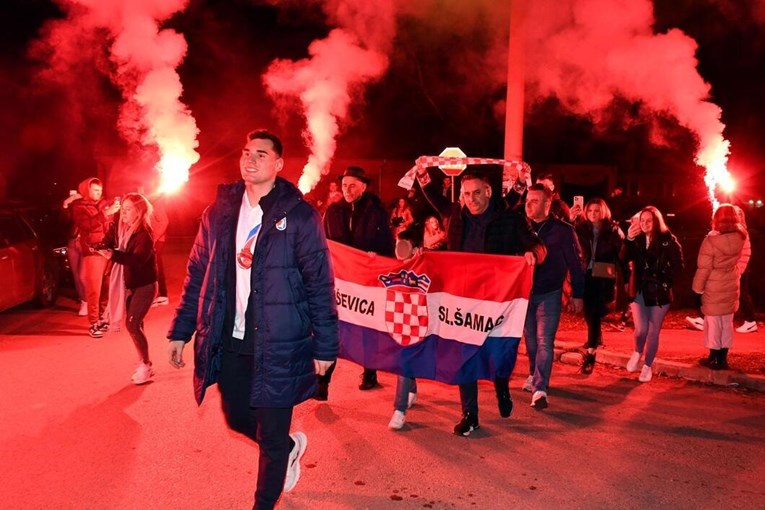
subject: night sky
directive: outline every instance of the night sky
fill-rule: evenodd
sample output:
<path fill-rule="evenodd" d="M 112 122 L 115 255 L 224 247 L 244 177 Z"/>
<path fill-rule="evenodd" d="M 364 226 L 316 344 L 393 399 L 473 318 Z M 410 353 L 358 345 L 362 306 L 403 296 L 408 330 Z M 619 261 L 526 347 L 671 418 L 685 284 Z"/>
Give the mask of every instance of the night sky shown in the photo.
<path fill-rule="evenodd" d="M 500 2 L 478 1 L 470 11 L 459 11 L 464 2 L 433 0 L 410 3 L 395 16 L 395 31 L 385 75 L 357 89 L 337 141 L 336 159 L 368 159 L 412 161 L 418 156 L 437 153 L 447 146 L 459 146 L 471 156 L 502 157 L 505 56 L 497 52 L 497 41 L 506 40 L 508 9 L 492 7 Z M 152 156 L 124 142 L 116 127 L 122 96 L 108 76 L 110 63 L 97 39 L 82 39 L 80 49 L 86 56 L 51 82 L 40 78 L 49 54 L 40 42 L 50 21 L 63 17 L 57 3 L 43 0 L 6 0 L 2 1 L 0 114 L 4 125 L 2 170 L 8 197 L 29 200 L 58 200 L 82 178 L 119 166 L 133 172 Z M 201 160 L 193 169 L 189 190 L 236 177 L 236 161 L 243 134 L 253 127 L 272 126 L 284 137 L 289 155 L 305 162 L 309 152 L 301 135 L 306 123 L 298 104 L 276 100 L 265 92 L 262 76 L 273 59 L 305 59 L 310 41 L 326 37 L 333 26 L 319 2 L 232 0 L 190 0 L 188 7 L 162 25 L 179 31 L 188 41 L 188 54 L 178 71 L 184 88 L 182 99 L 196 119 Z M 765 1 L 654 0 L 655 33 L 677 28 L 697 41 L 698 72 L 711 87 L 711 101 L 721 107 L 724 136 L 732 143 L 729 167 L 740 183 L 742 197 L 758 194 L 765 169 L 765 36 Z M 556 97 L 547 97 L 527 107 L 523 157 L 532 164 L 601 164 L 623 166 L 627 147 L 639 138 L 642 165 L 662 165 L 666 171 L 702 172 L 693 166 L 694 138 L 667 115 L 656 113 L 648 122 L 638 101 L 617 97 L 596 122 L 586 116 L 570 114 Z M 656 148 L 649 141 L 648 124 L 663 126 L 665 146 Z"/>

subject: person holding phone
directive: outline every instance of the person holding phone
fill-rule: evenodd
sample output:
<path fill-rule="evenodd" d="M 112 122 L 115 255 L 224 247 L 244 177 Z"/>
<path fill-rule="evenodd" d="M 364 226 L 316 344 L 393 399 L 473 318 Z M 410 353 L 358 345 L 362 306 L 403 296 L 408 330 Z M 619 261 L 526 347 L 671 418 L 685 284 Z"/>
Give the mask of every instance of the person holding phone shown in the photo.
<path fill-rule="evenodd" d="M 125 326 L 134 343 L 139 359 L 139 364 L 131 379 L 134 384 L 139 385 L 149 382 L 154 373 L 149 355 L 149 348 L 143 325 L 146 316 L 151 306 L 156 291 L 157 271 L 150 221 L 153 207 L 143 195 L 136 193 L 128 193 L 125 197 L 119 221 L 113 224 L 105 236 L 102 249 L 97 250 L 100 255 L 116 264 L 112 271 L 114 278 L 111 283 L 110 305 L 119 305 L 121 310 L 114 312 L 126 317 Z"/>
<path fill-rule="evenodd" d="M 587 326 L 587 338 L 581 372 L 588 375 L 592 373 L 596 359 L 596 348 L 602 344 L 602 320 L 608 312 L 608 306 L 615 300 L 615 290 L 616 272 L 621 266 L 619 255 L 622 247 L 624 235 L 618 225 L 612 218 L 609 207 L 602 198 L 594 198 L 589 200 L 584 208 L 584 218 L 580 218 L 575 228 L 582 249 L 585 266 L 584 305 L 584 313 Z"/>
<path fill-rule="evenodd" d="M 621 256 L 624 264 L 633 263 L 627 286 L 627 295 L 631 303 L 634 325 L 634 351 L 626 366 L 628 372 L 636 372 L 641 358 L 645 354 L 644 363 L 639 378 L 639 382 L 649 382 L 653 376 L 652 365 L 659 347 L 659 335 L 663 321 L 672 300 L 672 287 L 683 268 L 683 258 L 682 249 L 676 238 L 669 230 L 660 211 L 655 206 L 646 206 L 640 211 L 637 222 L 632 219 Z"/>

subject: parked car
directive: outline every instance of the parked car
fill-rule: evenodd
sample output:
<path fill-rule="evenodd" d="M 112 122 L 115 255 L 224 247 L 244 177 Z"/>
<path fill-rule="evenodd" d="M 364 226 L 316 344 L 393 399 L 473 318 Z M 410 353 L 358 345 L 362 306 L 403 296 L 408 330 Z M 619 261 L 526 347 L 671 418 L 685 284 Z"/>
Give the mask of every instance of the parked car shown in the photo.
<path fill-rule="evenodd" d="M 59 269 L 49 244 L 40 236 L 27 215 L 21 210 L 14 207 L 0 206 L 0 312 L 23 303 L 34 301 L 40 306 L 49 307 L 54 305 L 58 296 L 59 280 Z"/>

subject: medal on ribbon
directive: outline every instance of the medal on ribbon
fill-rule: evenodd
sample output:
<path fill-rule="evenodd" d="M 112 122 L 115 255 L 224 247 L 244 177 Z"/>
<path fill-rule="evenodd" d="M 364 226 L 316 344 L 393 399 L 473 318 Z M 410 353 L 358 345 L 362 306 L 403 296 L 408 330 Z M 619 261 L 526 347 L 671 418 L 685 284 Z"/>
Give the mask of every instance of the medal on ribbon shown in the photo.
<path fill-rule="evenodd" d="M 261 227 L 261 224 L 257 224 L 248 234 L 247 239 L 242 249 L 237 255 L 237 262 L 242 269 L 251 269 L 253 259 L 252 246 L 257 235 Z"/>

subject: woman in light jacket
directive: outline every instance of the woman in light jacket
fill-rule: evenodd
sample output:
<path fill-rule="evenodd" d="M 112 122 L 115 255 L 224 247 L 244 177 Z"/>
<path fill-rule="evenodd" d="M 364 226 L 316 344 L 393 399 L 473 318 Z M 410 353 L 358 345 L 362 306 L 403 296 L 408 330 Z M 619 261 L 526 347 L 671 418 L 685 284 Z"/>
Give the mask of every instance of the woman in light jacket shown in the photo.
<path fill-rule="evenodd" d="M 740 275 L 739 263 L 748 235 L 733 205 L 723 204 L 718 207 L 713 217 L 713 228 L 702 243 L 698 254 L 697 269 L 693 281 L 693 291 L 701 295 L 704 318 L 704 342 L 709 351 L 709 356 L 701 361 L 702 365 L 715 369 L 728 369 L 727 355 L 732 343 L 733 333 L 733 316 L 739 305 Z"/>

